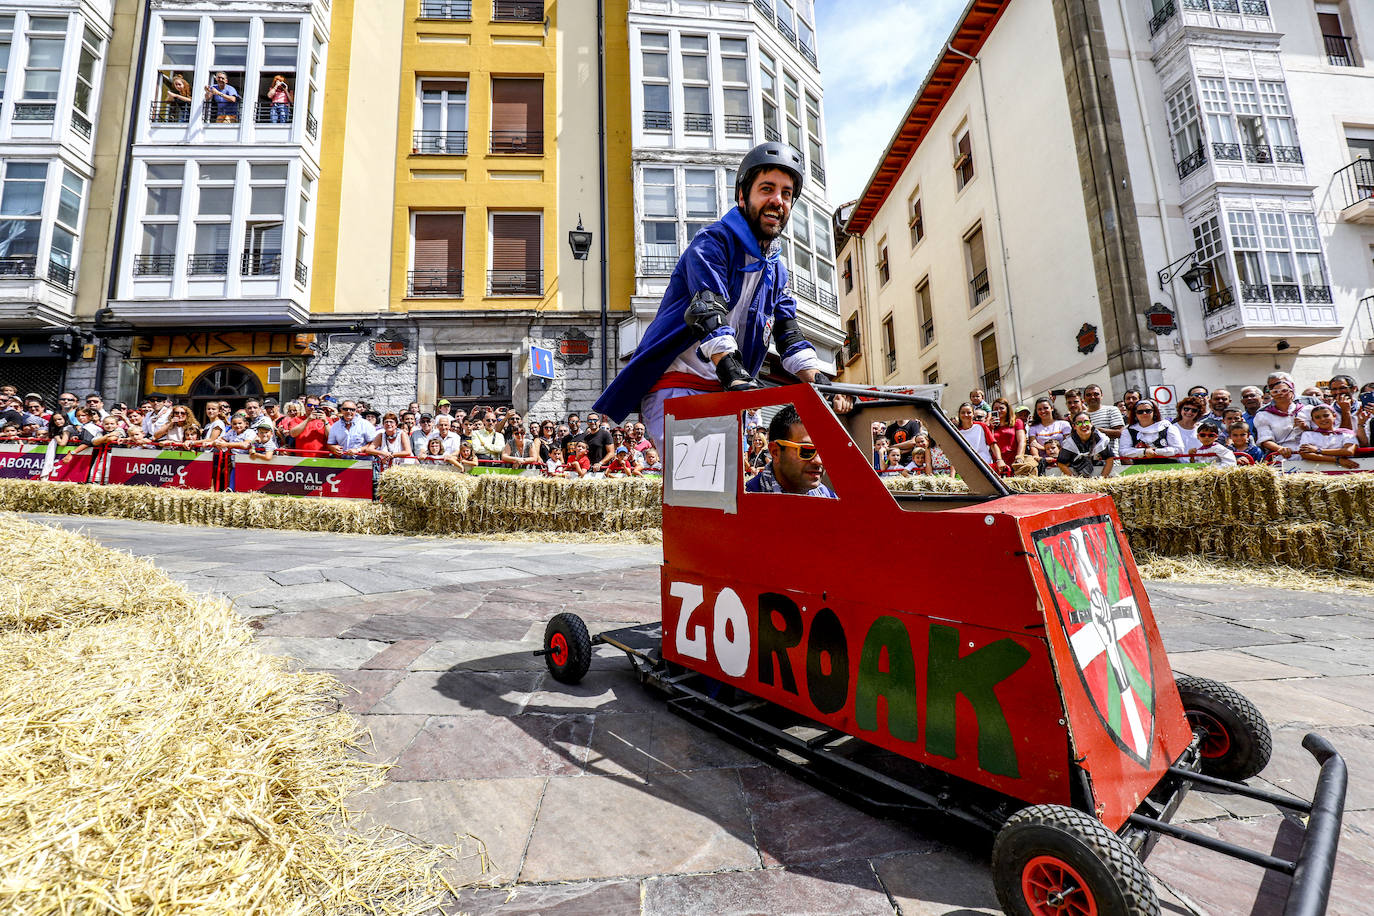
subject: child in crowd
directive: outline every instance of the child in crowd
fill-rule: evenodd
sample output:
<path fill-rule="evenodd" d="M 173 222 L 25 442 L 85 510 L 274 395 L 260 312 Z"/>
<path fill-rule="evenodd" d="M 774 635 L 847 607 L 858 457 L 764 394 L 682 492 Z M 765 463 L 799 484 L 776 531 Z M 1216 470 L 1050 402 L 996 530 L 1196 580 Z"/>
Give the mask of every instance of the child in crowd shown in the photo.
<path fill-rule="evenodd" d="M 605 477 L 626 475 L 634 477 L 642 476 L 629 457 L 628 450 L 625 446 L 619 446 L 610 462 L 605 469 Z"/>
<path fill-rule="evenodd" d="M 1329 463 L 1334 463 L 1343 468 L 1354 469 L 1360 466 L 1352 459 L 1357 446 L 1356 437 L 1350 430 L 1335 427 L 1336 414 L 1332 408 L 1323 403 L 1312 408 L 1311 419 L 1316 428 L 1304 431 L 1300 437 L 1299 454 L 1304 460 Z"/>
<path fill-rule="evenodd" d="M 562 471 L 564 463 L 562 447 L 555 445 L 549 450 L 549 457 L 545 465 L 549 474 L 556 475 Z"/>
<path fill-rule="evenodd" d="M 880 473 L 894 475 L 902 471 L 905 465 L 902 459 L 902 454 L 900 450 L 896 448 L 888 448 L 885 453 Z"/>
<path fill-rule="evenodd" d="M 662 467 L 658 451 L 655 447 L 651 446 L 643 451 L 644 459 L 642 471 L 662 474 Z"/>
<path fill-rule="evenodd" d="M 1220 428 L 1211 421 L 1204 421 L 1196 427 L 1195 434 L 1199 442 L 1198 446 L 1193 449 L 1194 454 L 1190 461 L 1212 464 L 1222 467 L 1233 467 L 1237 464 L 1235 453 L 1220 440 Z"/>
<path fill-rule="evenodd" d="M 1249 426 L 1242 419 L 1229 425 L 1228 429 L 1230 449 L 1238 456 L 1242 454 L 1247 455 L 1251 459 L 1250 463 L 1260 463 L 1264 457 L 1263 451 L 1256 445 L 1251 442 Z"/>
<path fill-rule="evenodd" d="M 252 460 L 268 461 L 272 459 L 277 447 L 274 436 L 274 427 L 271 420 L 265 417 L 260 419 L 254 424 L 252 437 L 248 444 L 247 451 L 247 457 Z"/>
<path fill-rule="evenodd" d="M 248 419 L 245 413 L 237 412 L 230 418 L 230 429 L 214 441 L 213 445 L 218 448 L 234 451 L 248 449 L 251 437 L 248 432 Z"/>

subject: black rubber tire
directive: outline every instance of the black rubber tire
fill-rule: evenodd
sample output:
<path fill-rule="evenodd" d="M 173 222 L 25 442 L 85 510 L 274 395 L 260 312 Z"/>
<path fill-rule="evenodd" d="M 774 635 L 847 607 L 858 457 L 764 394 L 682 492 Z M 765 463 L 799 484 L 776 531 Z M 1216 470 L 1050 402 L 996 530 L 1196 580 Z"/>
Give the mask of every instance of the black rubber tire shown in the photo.
<path fill-rule="evenodd" d="M 1159 916 L 1160 906 L 1148 872 L 1130 847 L 1098 820 L 1081 811 L 1058 805 L 1037 805 L 1023 809 L 1009 819 L 996 836 L 991 862 L 995 889 L 1002 908 L 1010 916 L 1049 916 L 1087 912 L 1085 896 L 1090 897 L 1099 916 Z M 1027 899 L 1026 885 L 1055 872 L 1066 875 L 1070 869 L 1082 883 L 1072 880 L 1066 882 L 1077 889 L 1070 892 L 1062 909 L 1043 900 Z"/>
<path fill-rule="evenodd" d="M 578 615 L 570 613 L 560 613 L 552 618 L 546 626 L 544 637 L 545 661 L 550 674 L 558 681 L 568 684 L 578 684 L 587 672 L 591 663 L 592 651 L 591 640 L 585 624 Z"/>
<path fill-rule="evenodd" d="M 1175 679 L 1184 710 L 1194 731 L 1206 731 L 1202 744 L 1203 754 L 1200 761 L 1200 769 L 1204 774 L 1234 781 L 1243 781 L 1260 773 L 1270 760 L 1272 749 L 1272 736 L 1267 722 L 1257 708 L 1244 696 L 1230 687 L 1210 679 L 1184 676 Z"/>

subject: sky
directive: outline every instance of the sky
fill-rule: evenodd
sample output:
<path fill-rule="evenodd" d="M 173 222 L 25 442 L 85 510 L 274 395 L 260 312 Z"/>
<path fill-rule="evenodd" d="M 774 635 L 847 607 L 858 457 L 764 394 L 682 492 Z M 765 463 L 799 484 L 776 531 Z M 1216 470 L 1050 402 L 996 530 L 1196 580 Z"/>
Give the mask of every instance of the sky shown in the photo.
<path fill-rule="evenodd" d="M 968 0 L 816 0 L 817 39 L 824 96 L 827 150 L 826 173 L 828 198 L 834 207 L 858 197 L 912 100 Z"/>

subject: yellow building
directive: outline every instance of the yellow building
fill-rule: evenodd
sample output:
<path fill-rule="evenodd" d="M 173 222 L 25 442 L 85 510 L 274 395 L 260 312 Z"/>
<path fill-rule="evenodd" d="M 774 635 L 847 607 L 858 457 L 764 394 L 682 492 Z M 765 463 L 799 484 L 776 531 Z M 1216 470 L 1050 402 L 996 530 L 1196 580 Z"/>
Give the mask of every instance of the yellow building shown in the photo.
<path fill-rule="evenodd" d="M 614 373 L 615 325 L 628 305 L 633 276 L 633 234 L 629 155 L 629 74 L 624 1 L 606 8 L 605 79 L 607 133 L 605 203 L 602 199 L 598 105 L 598 27 L 594 5 L 535 0 L 410 0 L 402 6 L 334 0 L 324 107 L 311 310 L 318 341 L 307 374 L 307 389 L 336 391 L 390 405 L 447 398 L 459 405 L 510 403 L 544 417 L 587 407 L 600 391 L 603 353 Z M 548 383 L 528 377 L 531 345 L 555 350 L 558 377 Z M 601 342 L 603 205 L 607 215 L 609 344 Z M 587 260 L 575 261 L 567 236 L 579 223 L 594 234 Z M 380 333 L 389 344 L 385 359 L 374 346 Z"/>

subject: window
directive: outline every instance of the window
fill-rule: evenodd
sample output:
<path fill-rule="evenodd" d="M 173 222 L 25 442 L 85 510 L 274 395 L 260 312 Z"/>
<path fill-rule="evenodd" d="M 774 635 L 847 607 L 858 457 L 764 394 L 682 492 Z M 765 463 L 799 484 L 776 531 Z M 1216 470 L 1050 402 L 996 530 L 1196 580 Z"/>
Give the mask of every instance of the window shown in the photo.
<path fill-rule="evenodd" d="M 896 372 L 897 365 L 896 343 L 892 315 L 887 315 L 882 322 L 883 346 L 886 368 L 886 374 L 890 376 Z"/>
<path fill-rule="evenodd" d="M 697 233 L 716 220 L 719 212 L 717 185 L 717 173 L 715 169 L 685 169 L 685 187 L 686 243 L 690 243 Z"/>
<path fill-rule="evenodd" d="M 204 110 L 206 119 L 215 123 L 226 124 L 237 124 L 243 115 L 243 96 L 247 89 L 247 60 L 250 26 L 247 20 L 216 20 L 212 23 L 213 42 L 210 67 L 206 77 L 206 83 L 218 82 L 217 77 L 222 72 L 225 76 L 227 89 L 219 90 L 230 99 L 214 96 L 206 103 Z"/>
<path fill-rule="evenodd" d="M 1191 88 L 1186 84 L 1166 100 L 1172 145 L 1179 178 L 1184 178 L 1206 162 L 1206 154 L 1202 147 L 1202 138 L 1197 109 Z"/>
<path fill-rule="evenodd" d="M 542 215 L 538 213 L 495 213 L 490 215 L 491 247 L 491 269 L 488 280 L 488 296 L 542 296 Z"/>
<path fill-rule="evenodd" d="M 311 225 L 310 210 L 314 182 L 310 176 L 303 174 L 301 182 L 301 194 L 298 205 L 297 234 L 295 258 L 295 281 L 303 288 L 306 284 L 308 267 L 309 241 L 306 227 Z"/>
<path fill-rule="evenodd" d="M 319 34 L 312 34 L 311 43 L 311 53 L 306 90 L 306 97 L 303 104 L 298 102 L 299 109 L 306 113 L 306 133 L 313 138 L 318 135 L 318 111 L 320 62 L 323 51 L 323 40 Z M 303 262 L 298 261 L 298 270 Z"/>
<path fill-rule="evenodd" d="M 773 58 L 765 52 L 760 51 L 762 102 L 764 136 L 766 142 L 777 142 L 782 138 L 779 129 L 779 111 L 776 76 L 777 66 Z"/>
<path fill-rule="evenodd" d="M 1331 303 L 1331 294 L 1314 215 L 1306 212 L 1288 213 L 1274 209 L 1227 211 L 1227 218 L 1242 301 L 1286 303 L 1310 302 Z"/>
<path fill-rule="evenodd" d="M 285 189 L 288 167 L 284 164 L 270 164 L 252 163 L 250 167 L 249 213 L 245 233 L 245 245 L 241 263 L 241 274 L 248 276 L 275 276 L 281 273 L 282 236 L 285 206 Z"/>
<path fill-rule="evenodd" d="M 885 236 L 879 240 L 878 247 L 878 256 L 877 267 L 880 281 L 880 285 L 885 285 L 890 279 L 890 272 L 887 241 Z"/>
<path fill-rule="evenodd" d="M 983 234 L 979 225 L 965 239 L 964 244 L 966 263 L 969 274 L 970 298 L 971 308 L 976 308 L 991 297 L 990 281 L 988 276 Z"/>
<path fill-rule="evenodd" d="M 786 117 L 785 129 L 787 142 L 795 149 L 803 150 L 800 104 L 800 89 L 798 79 L 791 74 L 784 71 L 783 76 L 784 98 L 784 106 Z"/>
<path fill-rule="evenodd" d="M 294 120 L 297 64 L 299 53 L 300 23 L 267 21 L 263 23 L 262 68 L 257 80 L 254 113 L 255 124 L 290 124 Z"/>
<path fill-rule="evenodd" d="M 1222 231 L 1218 218 L 1213 216 L 1193 227 L 1194 245 L 1200 263 L 1210 267 L 1209 288 L 1204 295 L 1204 312 L 1209 313 L 1232 303 L 1233 298 L 1228 279 L 1229 273 L 1225 266 L 1225 248 L 1222 237 Z"/>
<path fill-rule="evenodd" d="M 81 50 L 77 68 L 72 121 L 73 128 L 85 138 L 90 138 L 93 124 L 97 70 L 103 40 L 87 25 L 84 29 Z"/>
<path fill-rule="evenodd" d="M 908 202 L 908 211 L 910 242 L 913 249 L 924 237 L 924 229 L 922 207 L 919 188 L 910 195 Z"/>
<path fill-rule="evenodd" d="M 64 169 L 59 194 L 57 218 L 52 227 L 47 278 L 52 282 L 70 291 L 74 290 L 76 273 L 74 262 L 77 239 L 79 232 L 81 207 L 85 181 L 69 169 Z"/>
<path fill-rule="evenodd" d="M 646 276 L 665 276 L 671 273 L 681 251 L 701 230 L 716 220 L 723 210 L 727 209 L 735 175 L 734 171 L 709 168 L 648 167 L 643 169 L 639 183 L 641 196 L 640 206 L 642 245 L 638 269 Z"/>
<path fill-rule="evenodd" d="M 853 289 L 853 272 L 852 257 L 846 256 L 844 264 L 843 276 L 846 294 L 852 293 Z"/>
<path fill-rule="evenodd" d="M 846 334 L 843 357 L 847 364 L 861 355 L 861 336 L 858 316 L 855 312 L 846 321 Z"/>
<path fill-rule="evenodd" d="M 643 200 L 643 219 L 644 269 L 646 273 L 667 274 L 671 272 L 677 260 L 680 250 L 677 238 L 677 213 L 675 171 L 670 168 L 645 168 L 643 172 L 642 190 Z"/>
<path fill-rule="evenodd" d="M 820 102 L 810 92 L 805 93 L 807 138 L 807 151 L 811 177 L 823 185 L 825 181 L 824 162 L 821 141 Z"/>
<path fill-rule="evenodd" d="M 1269 301 L 1269 291 L 1264 285 L 1264 278 L 1261 266 L 1260 245 L 1254 214 L 1248 211 L 1232 211 L 1227 214 L 1237 278 L 1239 282 L 1242 301 Z"/>
<path fill-rule="evenodd" d="M 27 162 L 8 160 L 4 162 L 3 184 L 0 188 L 0 275 L 34 277 L 37 261 L 44 190 L 48 167 L 47 162 Z"/>
<path fill-rule="evenodd" d="M 150 103 L 150 118 L 155 123 L 189 123 L 191 108 L 203 94 L 203 88 L 197 88 L 193 82 L 196 76 L 197 43 L 200 25 L 198 20 L 163 19 L 161 23 L 162 43 L 161 63 L 157 76 L 156 98 Z"/>
<path fill-rule="evenodd" d="M 440 357 L 437 362 L 440 397 L 450 400 L 457 407 L 468 409 L 480 403 L 509 403 L 511 396 L 511 358 L 506 355 L 480 355 L 456 357 Z"/>
<path fill-rule="evenodd" d="M 1323 37 L 1324 48 L 1327 61 L 1332 66 L 1352 67 L 1359 66 L 1353 46 L 1353 39 L 1345 27 L 1340 7 L 1321 5 L 1316 13 Z"/>
<path fill-rule="evenodd" d="M 640 40 L 641 46 L 644 112 L 644 126 L 646 130 L 671 131 L 672 123 L 671 92 L 669 66 L 669 41 L 667 33 L 641 33 Z"/>
<path fill-rule="evenodd" d="M 435 155 L 465 155 L 467 151 L 467 80 L 421 80 L 419 87 L 420 103 L 419 126 L 415 133 L 412 148 L 412 153 Z"/>
<path fill-rule="evenodd" d="M 710 66 L 708 52 L 708 39 L 704 36 L 683 35 L 680 39 L 683 76 L 684 130 L 688 132 L 709 133 L 712 129 L 710 98 Z"/>
<path fill-rule="evenodd" d="M 146 197 L 144 205 L 139 252 L 134 256 L 133 271 L 134 276 L 168 277 L 174 272 L 178 233 L 178 221 L 181 213 L 183 196 L 184 164 L 179 163 L 147 163 L 145 174 Z"/>
<path fill-rule="evenodd" d="M 230 224 L 234 195 L 236 167 L 233 163 L 199 163 L 198 168 L 198 198 L 195 228 L 194 250 L 190 256 L 188 273 L 192 276 L 224 276 L 228 271 Z"/>
<path fill-rule="evenodd" d="M 956 175 L 956 189 L 962 189 L 972 180 L 975 174 L 970 135 L 967 128 L 962 128 L 957 135 L 955 143 L 955 155 L 954 168 Z"/>
<path fill-rule="evenodd" d="M 15 106 L 15 120 L 52 121 L 56 116 L 56 100 L 58 96 L 68 20 L 66 16 L 30 16 L 28 20 L 27 40 L 28 48 L 22 96 L 23 102 Z"/>
<path fill-rule="evenodd" d="M 498 78 L 494 76 L 491 81 L 492 91 L 492 106 L 491 153 L 499 155 L 522 154 L 542 154 L 544 147 L 543 79 Z"/>
<path fill-rule="evenodd" d="M 994 398 L 1001 395 L 1000 383 L 1001 379 L 1000 361 L 994 327 L 989 326 L 975 336 L 975 342 L 980 368 L 979 386 L 984 390 L 987 397 Z"/>
<path fill-rule="evenodd" d="M 752 137 L 752 119 L 750 101 L 748 54 L 748 44 L 746 39 L 721 37 L 719 40 L 723 81 L 724 127 L 727 134 Z"/>
<path fill-rule="evenodd" d="M 925 384 L 939 384 L 939 375 L 938 364 L 933 364 L 924 370 L 923 376 Z"/>
<path fill-rule="evenodd" d="M 917 319 L 920 325 L 920 346 L 924 348 L 929 346 L 935 341 L 935 331 L 931 298 L 928 280 L 922 280 L 915 289 L 915 295 Z"/>
<path fill-rule="evenodd" d="M 464 215 L 460 213 L 418 213 L 413 215 L 413 234 L 414 242 L 412 270 L 408 279 L 408 296 L 436 296 L 456 298 L 463 296 L 463 243 Z"/>
<path fill-rule="evenodd" d="M 15 18 L 13 14 L 0 16 L 0 98 L 4 98 L 4 93 L 7 86 L 8 78 L 9 60 L 11 51 Z"/>

